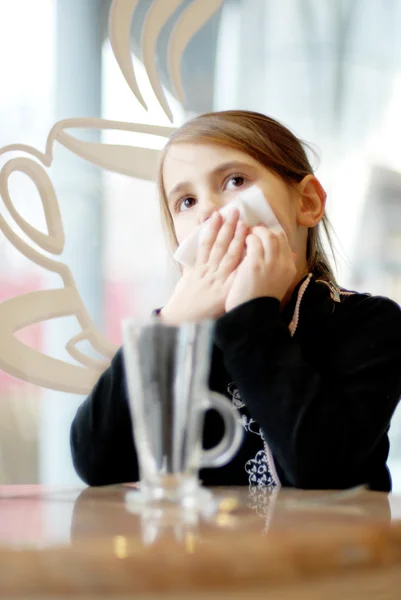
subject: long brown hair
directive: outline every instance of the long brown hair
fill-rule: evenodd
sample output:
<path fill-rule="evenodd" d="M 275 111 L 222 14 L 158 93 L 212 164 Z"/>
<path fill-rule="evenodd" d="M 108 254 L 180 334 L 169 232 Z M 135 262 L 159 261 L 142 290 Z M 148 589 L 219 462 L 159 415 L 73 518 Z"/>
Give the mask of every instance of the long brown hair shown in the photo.
<path fill-rule="evenodd" d="M 306 151 L 307 145 L 299 139 L 288 129 L 276 120 L 259 113 L 240 110 L 225 111 L 203 114 L 189 121 L 172 134 L 162 153 L 158 176 L 158 181 L 163 225 L 172 248 L 178 247 L 172 217 L 168 207 L 163 180 L 163 164 L 167 151 L 172 144 L 186 142 L 201 142 L 217 144 L 243 152 L 280 177 L 288 184 L 294 186 L 306 176 L 313 173 Z M 319 225 L 309 229 L 308 233 L 306 254 L 308 270 L 317 277 L 330 281 L 336 281 L 322 242 L 321 233 L 322 226 L 333 254 L 333 247 L 330 235 L 330 224 L 325 214 Z"/>

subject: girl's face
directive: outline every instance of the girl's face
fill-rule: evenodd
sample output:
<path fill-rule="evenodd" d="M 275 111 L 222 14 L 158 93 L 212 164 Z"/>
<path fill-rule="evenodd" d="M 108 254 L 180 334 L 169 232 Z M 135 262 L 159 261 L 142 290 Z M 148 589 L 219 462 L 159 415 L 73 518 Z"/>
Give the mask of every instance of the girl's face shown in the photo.
<path fill-rule="evenodd" d="M 232 200 L 243 190 L 256 184 L 263 192 L 276 216 L 286 233 L 290 244 L 294 252 L 300 252 L 300 244 L 306 247 L 307 228 L 303 226 L 301 232 L 297 217 L 297 195 L 294 189 L 286 184 L 283 180 L 245 153 L 220 145 L 197 143 L 175 143 L 169 149 L 164 160 L 163 171 L 163 179 L 165 192 L 177 239 L 179 243 L 210 216 Z"/>

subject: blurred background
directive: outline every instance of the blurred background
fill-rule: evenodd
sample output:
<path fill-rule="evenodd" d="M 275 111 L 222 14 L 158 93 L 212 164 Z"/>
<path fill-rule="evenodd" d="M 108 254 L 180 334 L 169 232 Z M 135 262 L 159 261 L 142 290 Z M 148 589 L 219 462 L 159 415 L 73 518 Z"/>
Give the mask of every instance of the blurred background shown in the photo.
<path fill-rule="evenodd" d="M 328 193 L 328 211 L 335 233 L 338 279 L 344 287 L 388 296 L 401 303 L 401 35 L 401 0 L 224 0 L 221 7 L 192 39 L 183 53 L 182 70 L 185 103 L 177 102 L 169 78 L 166 58 L 170 31 L 191 0 L 184 0 L 162 29 L 157 45 L 157 63 L 162 83 L 174 115 L 174 127 L 199 112 L 233 108 L 250 109 L 266 113 L 283 122 L 317 150 L 316 171 Z M 0 0 L 0 146 L 20 142 L 44 150 L 48 133 L 56 120 L 73 117 L 100 117 L 113 120 L 169 126 L 169 122 L 154 97 L 141 61 L 140 31 L 153 0 L 139 0 L 131 28 L 132 59 L 149 109 L 147 113 L 135 98 L 120 71 L 108 38 L 109 0 Z M 50 172 L 58 196 L 67 243 L 59 259 L 70 267 L 81 296 L 97 328 L 116 345 L 121 344 L 120 320 L 129 315 L 145 316 L 167 298 L 176 278 L 162 235 L 155 184 L 101 169 L 58 146 Z M 78 484 L 69 455 L 69 426 L 82 397 L 33 385 L 0 371 L 0 483 Z M 0 302 L 35 290 L 60 288 L 57 277 L 23 257 L 0 232 Z M 64 346 L 79 330 L 74 316 L 44 321 L 24 328 L 18 336 L 24 343 L 53 357 L 71 361 Z M 45 218 L 37 190 L 26 175 L 15 173 L 10 177 L 9 188 L 15 206 L 26 221 L 45 232 Z M 392 421 L 390 463 L 395 491 L 401 492 L 401 410 Z M 130 143 L 124 133 L 95 131 L 88 137 L 93 141 L 115 141 L 159 149 L 163 140 L 132 134 Z M 11 157 L 0 156 L 0 167 Z M 0 200 L 0 214 L 6 212 Z"/>

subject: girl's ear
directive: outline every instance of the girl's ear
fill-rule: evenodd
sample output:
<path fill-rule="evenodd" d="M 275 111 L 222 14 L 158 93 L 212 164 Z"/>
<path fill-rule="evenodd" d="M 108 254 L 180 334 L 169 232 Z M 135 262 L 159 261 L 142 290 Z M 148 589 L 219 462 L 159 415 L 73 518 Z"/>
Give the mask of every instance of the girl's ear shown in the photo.
<path fill-rule="evenodd" d="M 298 185 L 297 224 L 310 228 L 316 226 L 320 222 L 324 215 L 326 199 L 326 193 L 319 181 L 314 175 L 311 174 L 304 177 Z"/>

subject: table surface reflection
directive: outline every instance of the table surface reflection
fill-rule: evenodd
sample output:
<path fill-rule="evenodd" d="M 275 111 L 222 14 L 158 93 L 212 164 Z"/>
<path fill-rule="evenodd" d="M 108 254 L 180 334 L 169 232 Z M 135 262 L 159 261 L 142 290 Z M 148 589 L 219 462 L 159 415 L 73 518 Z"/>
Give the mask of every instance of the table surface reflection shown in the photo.
<path fill-rule="evenodd" d="M 401 582 L 401 497 L 359 490 L 347 493 L 282 490 L 278 494 L 238 488 L 224 488 L 213 490 L 219 508 L 213 515 L 187 521 L 158 512 L 134 514 L 130 508 L 133 491 L 132 486 L 116 486 L 78 490 L 37 486 L 0 486 L 0 597 L 108 597 L 165 598 L 309 598 L 399 598 Z"/>

